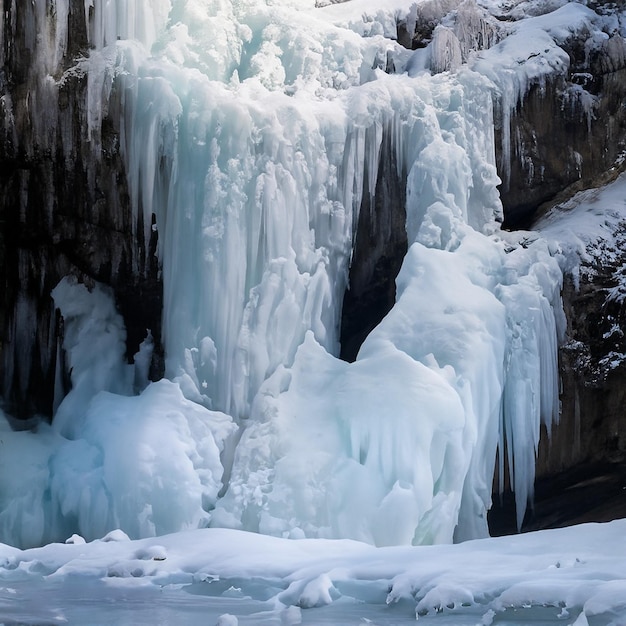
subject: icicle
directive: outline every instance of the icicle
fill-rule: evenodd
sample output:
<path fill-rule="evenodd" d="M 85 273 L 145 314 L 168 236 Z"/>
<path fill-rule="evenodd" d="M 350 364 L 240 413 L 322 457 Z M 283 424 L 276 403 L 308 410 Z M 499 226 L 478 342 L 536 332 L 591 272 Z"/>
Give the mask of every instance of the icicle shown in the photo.
<path fill-rule="evenodd" d="M 54 61 L 54 65 L 56 70 L 60 68 L 66 54 L 68 35 L 69 21 L 69 0 L 56 0 L 55 46 Z"/>
<path fill-rule="evenodd" d="M 431 45 L 431 70 L 436 73 L 447 71 L 453 71 L 459 68 L 462 63 L 462 52 L 460 42 L 452 29 L 440 25 L 435 28 Z"/>
<path fill-rule="evenodd" d="M 471 52 L 476 52 L 488 49 L 498 43 L 502 36 L 497 20 L 490 15 L 487 10 L 477 5 L 476 0 L 465 0 L 459 7 L 456 12 L 453 29 L 458 39 L 462 54 L 463 61 L 467 61 Z"/>

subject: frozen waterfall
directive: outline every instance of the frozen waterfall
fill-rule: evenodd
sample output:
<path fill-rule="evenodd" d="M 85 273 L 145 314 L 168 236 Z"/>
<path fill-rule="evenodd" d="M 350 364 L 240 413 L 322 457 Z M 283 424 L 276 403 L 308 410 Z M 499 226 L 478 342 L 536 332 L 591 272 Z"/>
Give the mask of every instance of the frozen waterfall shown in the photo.
<path fill-rule="evenodd" d="M 519 522 L 531 495 L 540 426 L 558 418 L 557 338 L 561 324 L 561 271 L 547 244 L 537 236 L 502 231 L 494 143 L 494 100 L 504 107 L 504 120 L 528 86 L 562 62 L 551 24 L 538 22 L 540 58 L 521 64 L 511 39 L 496 37 L 476 4 L 466 6 L 491 48 L 477 56 L 472 37 L 451 27 L 425 50 L 410 52 L 391 38 L 398 20 L 414 20 L 415 5 L 397 0 L 386 9 L 351 10 L 352 3 L 315 9 L 313 1 L 211 0 L 85 1 L 91 52 L 71 70 L 88 75 L 88 132 L 95 151 L 104 116 L 120 116 L 120 141 L 139 235 L 147 241 L 155 228 L 164 287 L 163 332 L 168 380 L 150 384 L 123 361 L 123 328 L 104 289 L 87 290 L 67 279 L 55 290 L 55 301 L 66 321 L 65 348 L 72 367 L 72 387 L 51 425 L 36 434 L 1 431 L 14 452 L 0 459 L 0 540 L 25 546 L 65 538 L 75 532 L 92 539 L 118 526 L 134 538 L 209 524 L 289 537 L 353 538 L 379 545 L 449 542 L 486 535 L 496 455 L 516 490 Z M 397 280 L 397 304 L 363 344 L 355 363 L 339 361 L 339 323 L 362 199 L 375 191 L 384 138 L 388 139 L 406 190 L 406 224 L 409 248 Z M 27 469 L 17 478 L 8 469 L 20 455 Z M 56 0 L 56 20 L 67 19 L 67 0 Z M 144 367 L 149 338 L 133 368 Z M 568 8 L 584 23 L 586 7 Z M 453 44 L 454 63 L 441 66 Z M 56 37 L 68 36 L 59 22 Z"/>

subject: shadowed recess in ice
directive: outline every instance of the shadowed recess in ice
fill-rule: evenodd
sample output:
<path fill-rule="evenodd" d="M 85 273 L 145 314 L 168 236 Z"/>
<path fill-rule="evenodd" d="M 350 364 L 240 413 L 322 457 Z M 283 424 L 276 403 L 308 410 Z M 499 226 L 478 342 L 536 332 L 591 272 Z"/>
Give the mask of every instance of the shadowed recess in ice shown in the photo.
<path fill-rule="evenodd" d="M 2 541 L 28 545 L 78 532 L 92 538 L 118 526 L 135 538 L 209 523 L 284 536 L 356 538 L 380 545 L 442 542 L 484 536 L 497 448 L 503 473 L 505 461 L 517 495 L 519 521 L 531 494 L 540 423 L 550 424 L 558 415 L 556 346 L 561 317 L 561 270 L 544 240 L 502 232 L 494 144 L 493 99 L 508 113 L 530 86 L 567 62 L 557 42 L 571 32 L 594 28 L 590 9 L 573 4 L 522 26 L 493 27 L 488 14 L 469 1 L 446 22 L 427 49 L 409 52 L 392 39 L 391 24 L 416 18 L 410 2 L 352 15 L 348 3 L 315 10 L 313 2 L 192 1 L 84 3 L 92 51 L 71 70 L 88 74 L 88 131 L 95 151 L 105 115 L 120 117 L 121 145 L 138 227 L 158 229 L 165 302 L 163 315 L 167 381 L 151 384 L 123 360 L 123 330 L 104 291 L 63 282 L 54 297 L 66 320 L 65 345 L 73 386 L 51 426 L 36 433 L 2 433 L 28 451 L 24 482 L 14 483 L 2 471 L 0 528 Z M 401 180 L 406 180 L 408 252 L 397 280 L 397 304 L 363 344 L 355 364 L 338 360 L 338 326 L 362 197 L 375 192 L 383 136 L 389 137 Z M 518 49 L 526 31 L 534 33 L 533 54 L 522 60 Z"/>

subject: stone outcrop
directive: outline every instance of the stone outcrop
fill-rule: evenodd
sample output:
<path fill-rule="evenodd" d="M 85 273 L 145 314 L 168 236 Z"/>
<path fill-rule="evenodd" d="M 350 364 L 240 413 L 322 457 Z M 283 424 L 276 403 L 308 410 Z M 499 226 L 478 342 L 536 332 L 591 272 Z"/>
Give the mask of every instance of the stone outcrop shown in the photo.
<path fill-rule="evenodd" d="M 552 200 L 566 189 L 571 193 L 592 186 L 600 174 L 612 168 L 626 147 L 626 108 L 623 104 L 626 99 L 626 43 L 623 37 L 614 33 L 603 40 L 592 44 L 582 39 L 571 39 L 562 46 L 570 56 L 570 68 L 567 76 L 558 76 L 545 84 L 534 85 L 511 117 L 511 139 L 510 176 L 504 174 L 501 195 L 505 211 L 505 226 L 513 228 L 530 226 L 540 206 Z M 501 147 L 501 128 L 497 128 L 497 146 L 500 171 L 506 170 L 502 159 L 506 156 Z"/>

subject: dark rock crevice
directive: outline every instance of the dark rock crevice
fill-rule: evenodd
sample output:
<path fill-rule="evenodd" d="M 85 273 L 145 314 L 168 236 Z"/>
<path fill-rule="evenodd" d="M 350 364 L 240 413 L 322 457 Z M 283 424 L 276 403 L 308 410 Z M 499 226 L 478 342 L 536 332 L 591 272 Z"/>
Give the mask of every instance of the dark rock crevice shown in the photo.
<path fill-rule="evenodd" d="M 626 517 L 626 466 L 621 463 L 608 463 L 600 461 L 579 464 L 552 476 L 539 478 L 536 482 L 534 501 L 527 511 L 522 526 L 522 532 L 564 527 L 589 522 L 605 522 Z M 488 515 L 491 536 L 514 534 L 518 531 L 516 525 L 514 494 L 508 491 L 501 497 L 495 496 L 493 506 Z"/>
<path fill-rule="evenodd" d="M 341 324 L 341 358 L 348 361 L 354 361 L 365 338 L 392 308 L 395 303 L 396 290 L 395 281 L 407 249 L 406 220 L 406 174 L 399 173 L 395 151 L 391 141 L 390 130 L 384 129 L 375 192 L 373 196 L 367 192 L 369 181 L 364 181 L 365 191 L 361 205 L 349 275 L 349 287 L 344 296 Z"/>

